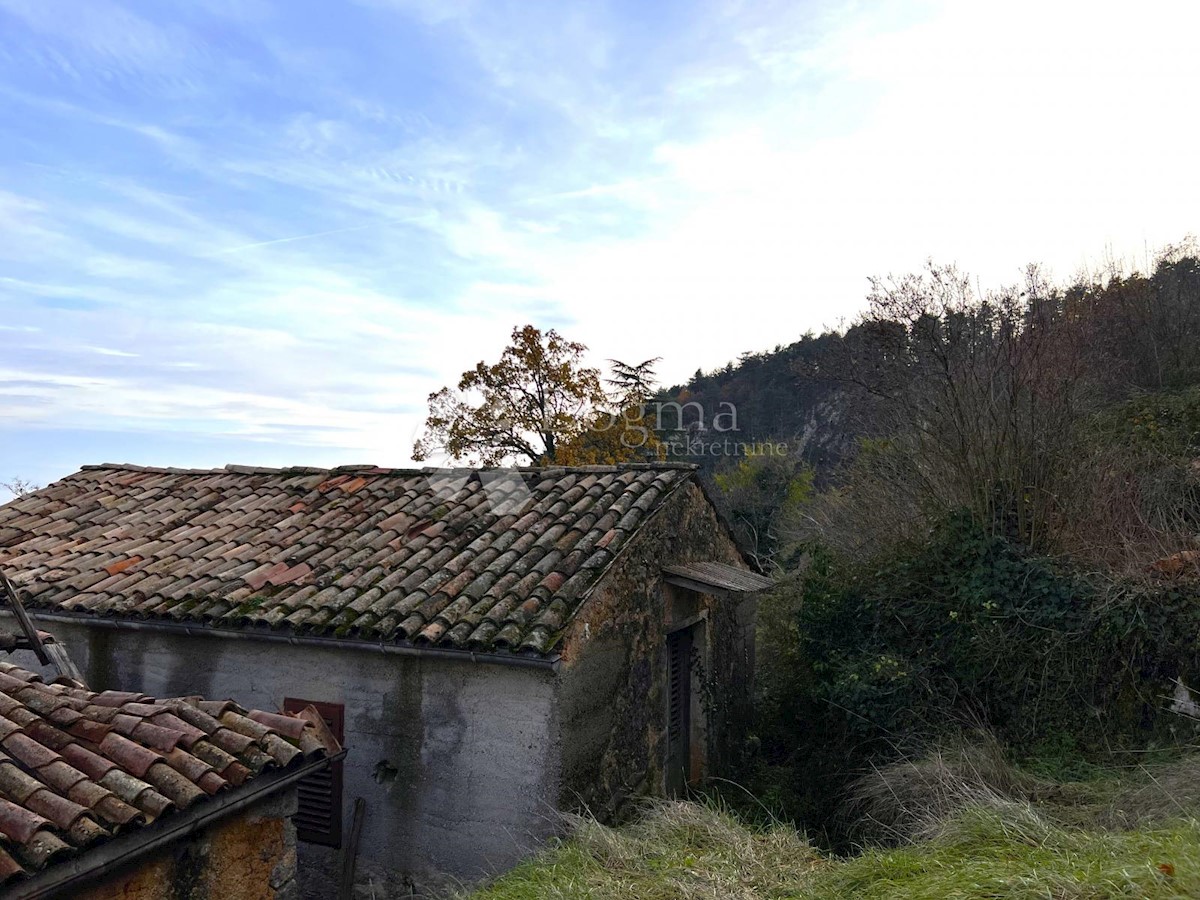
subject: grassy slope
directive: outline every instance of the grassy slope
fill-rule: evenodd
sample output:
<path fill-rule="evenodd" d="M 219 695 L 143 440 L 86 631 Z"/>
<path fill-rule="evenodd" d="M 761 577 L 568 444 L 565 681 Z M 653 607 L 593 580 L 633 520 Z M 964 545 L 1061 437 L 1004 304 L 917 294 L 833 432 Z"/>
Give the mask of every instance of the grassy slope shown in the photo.
<path fill-rule="evenodd" d="M 594 898 L 598 900 L 781 900 L 786 897 L 819 900 L 949 900 L 973 898 L 1051 898 L 1055 900 L 1100 900 L 1104 898 L 1200 898 L 1200 821 L 1189 817 L 1200 767 L 1193 763 L 1174 772 L 1174 785 L 1156 779 L 1096 792 L 1092 808 L 1074 798 L 1067 807 L 994 797 L 949 811 L 932 836 L 892 849 L 875 849 L 849 859 L 825 859 L 791 829 L 749 830 L 728 815 L 693 803 L 663 803 L 650 808 L 639 821 L 618 830 L 590 822 L 579 822 L 572 838 L 470 896 L 472 900 L 531 900 L 535 898 Z M 1126 806 L 1133 816 L 1115 812 Z"/>
<path fill-rule="evenodd" d="M 836 898 L 943 900 L 951 898 L 1056 898 L 1060 900 L 1092 898 L 1183 898 L 1200 896 L 1200 824 L 1193 820 L 1145 831 L 1109 832 L 1066 829 L 1021 816 L 1014 818 L 995 811 L 978 810 L 960 815 L 944 837 L 897 850 L 871 852 L 846 861 L 830 863 L 807 887 L 790 896 L 829 900 Z"/>
<path fill-rule="evenodd" d="M 694 900 L 722 900 L 793 896 L 812 869 L 824 863 L 795 830 L 785 826 L 762 832 L 745 828 L 729 816 L 693 803 L 663 803 L 649 808 L 639 821 L 620 829 L 611 829 L 591 821 L 578 821 L 572 840 L 519 867 L 485 889 L 471 895 L 472 900 L 530 900 L 534 898 L 594 898 L 598 900 L 661 900 L 684 897 Z"/>

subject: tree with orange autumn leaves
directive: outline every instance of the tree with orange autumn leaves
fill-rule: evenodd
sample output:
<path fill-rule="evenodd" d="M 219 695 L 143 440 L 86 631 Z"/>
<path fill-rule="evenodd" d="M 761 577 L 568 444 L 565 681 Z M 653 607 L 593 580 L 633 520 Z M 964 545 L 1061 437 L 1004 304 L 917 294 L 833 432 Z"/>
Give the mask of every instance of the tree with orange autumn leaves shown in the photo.
<path fill-rule="evenodd" d="M 653 388 L 653 359 L 634 367 L 613 360 L 613 377 L 607 380 L 612 390 L 605 391 L 599 370 L 584 365 L 585 344 L 564 339 L 558 332 L 528 325 L 516 328 L 498 363 L 481 362 L 463 374 L 455 388 L 445 387 L 431 394 L 424 433 L 414 444 L 413 457 L 420 462 L 438 453 L 475 465 L 496 466 L 518 459 L 531 464 L 611 464 L 662 457 L 664 449 L 653 432 L 654 418 L 645 407 Z"/>

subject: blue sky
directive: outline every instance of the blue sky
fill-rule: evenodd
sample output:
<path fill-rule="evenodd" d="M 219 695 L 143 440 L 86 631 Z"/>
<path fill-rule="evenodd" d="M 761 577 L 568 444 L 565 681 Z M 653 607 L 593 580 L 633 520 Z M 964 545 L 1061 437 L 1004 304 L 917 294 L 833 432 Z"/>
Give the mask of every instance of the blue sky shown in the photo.
<path fill-rule="evenodd" d="M 1060 278 L 1114 259 L 1137 266 L 1155 248 L 1195 231 L 1200 192 L 1194 164 L 1197 6 L 1183 2 L 1112 3 L 754 2 L 562 3 L 444 0 L 0 0 L 0 474 L 46 482 L 89 462 L 129 461 L 160 465 L 406 463 L 427 394 L 479 360 L 496 356 L 513 326 L 530 321 L 588 343 L 596 361 L 660 356 L 667 383 L 854 315 L 871 275 L 913 270 L 927 258 L 957 262 L 991 284 L 1015 279 L 1024 263 L 1042 261 Z"/>

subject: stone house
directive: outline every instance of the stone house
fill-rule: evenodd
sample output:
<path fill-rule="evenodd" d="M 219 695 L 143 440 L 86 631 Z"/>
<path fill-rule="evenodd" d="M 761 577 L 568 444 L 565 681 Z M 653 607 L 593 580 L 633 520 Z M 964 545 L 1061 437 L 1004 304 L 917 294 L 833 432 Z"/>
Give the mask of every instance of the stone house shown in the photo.
<path fill-rule="evenodd" d="M 326 897 L 340 867 L 351 805 L 364 802 L 356 869 L 364 897 L 407 896 L 451 879 L 472 880 L 508 868 L 558 829 L 557 811 L 586 807 L 608 816 L 632 796 L 678 792 L 725 767 L 749 712 L 756 592 L 770 583 L 750 570 L 689 465 L 666 464 L 605 467 L 456 470 L 249 468 L 197 471 L 110 465 L 91 467 L 0 508 L 0 568 L 13 579 L 32 615 L 53 627 L 94 687 L 230 696 L 246 706 L 293 709 L 313 704 L 354 754 L 300 800 L 301 880 L 312 897 Z"/>
<path fill-rule="evenodd" d="M 0 661 L 0 895 L 8 900 L 67 898 L 74 900 L 205 900 L 221 896 L 251 900 L 282 900 L 297 897 L 295 830 L 288 819 L 297 806 L 298 784 L 321 774 L 341 752 L 319 714 L 313 708 L 292 716 L 245 710 L 231 702 L 209 702 L 193 697 L 162 701 L 135 692 L 91 691 L 63 677 L 48 683 L 37 673 Z"/>

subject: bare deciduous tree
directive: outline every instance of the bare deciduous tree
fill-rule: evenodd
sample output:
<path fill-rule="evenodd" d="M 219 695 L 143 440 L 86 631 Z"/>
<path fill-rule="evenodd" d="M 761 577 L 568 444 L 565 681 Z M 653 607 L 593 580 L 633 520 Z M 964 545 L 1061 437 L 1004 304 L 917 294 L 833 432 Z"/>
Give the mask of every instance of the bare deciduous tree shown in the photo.
<path fill-rule="evenodd" d="M 0 487 L 7 491 L 15 497 L 19 498 L 27 495 L 39 489 L 39 485 L 20 477 L 14 477 L 7 481 L 0 482 Z"/>
<path fill-rule="evenodd" d="M 931 265 L 921 274 L 873 282 L 867 312 L 843 340 L 838 376 L 866 396 L 874 421 L 872 430 L 885 438 L 870 445 L 870 477 L 879 495 L 873 501 L 907 517 L 924 512 L 935 516 L 955 508 L 969 508 L 981 522 L 1037 548 L 1046 548 L 1074 454 L 1078 422 L 1087 407 L 1087 385 L 1079 331 L 1063 312 L 1062 296 L 1047 285 L 1036 268 L 1029 269 L 1021 286 L 981 295 L 957 269 Z"/>

